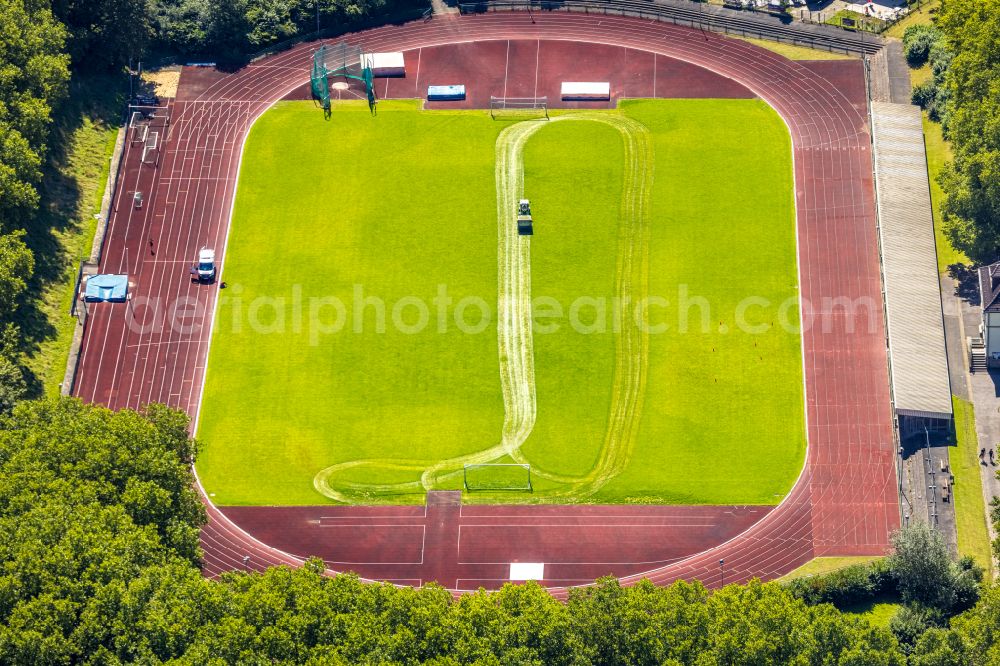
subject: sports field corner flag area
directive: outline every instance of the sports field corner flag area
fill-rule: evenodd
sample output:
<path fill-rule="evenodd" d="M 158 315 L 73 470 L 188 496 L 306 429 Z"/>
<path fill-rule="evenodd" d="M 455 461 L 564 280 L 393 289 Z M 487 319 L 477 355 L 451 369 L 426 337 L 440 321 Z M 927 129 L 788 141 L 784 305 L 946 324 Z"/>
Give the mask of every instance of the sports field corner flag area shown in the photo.
<path fill-rule="evenodd" d="M 549 112 L 551 120 L 494 120 L 488 111 L 423 111 L 416 101 L 381 101 L 375 117 L 364 102 L 334 102 L 329 121 L 309 102 L 280 102 L 257 121 L 245 146 L 225 267 L 227 289 L 220 294 L 198 431 L 200 480 L 217 504 L 422 503 L 426 489 L 467 489 L 463 502 L 777 504 L 792 486 L 804 463 L 805 437 L 790 139 L 778 114 L 760 100 L 635 100 L 611 111 Z M 517 235 L 516 210 L 520 198 L 529 198 L 535 234 Z"/>

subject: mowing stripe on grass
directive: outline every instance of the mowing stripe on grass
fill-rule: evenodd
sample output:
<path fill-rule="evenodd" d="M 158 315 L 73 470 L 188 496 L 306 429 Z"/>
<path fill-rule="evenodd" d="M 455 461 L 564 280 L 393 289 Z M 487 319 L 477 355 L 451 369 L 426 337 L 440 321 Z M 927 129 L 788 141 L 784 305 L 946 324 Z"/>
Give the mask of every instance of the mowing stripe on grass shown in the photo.
<path fill-rule="evenodd" d="M 638 431 L 644 398 L 649 357 L 648 318 L 638 321 L 633 315 L 633 307 L 647 299 L 649 288 L 648 208 L 653 176 L 653 153 L 650 133 L 644 125 L 623 115 L 584 113 L 557 117 L 556 120 L 586 120 L 604 123 L 618 130 L 624 140 L 625 164 L 619 221 L 615 296 L 615 321 L 621 326 L 616 336 L 616 351 L 610 411 L 603 442 L 595 466 L 584 476 L 565 476 L 535 467 L 533 472 L 540 477 L 568 485 L 551 493 L 557 496 L 584 497 L 596 491 L 626 468 L 630 460 Z M 518 462 L 530 462 L 518 451 L 510 455 Z"/>
<path fill-rule="evenodd" d="M 429 490 L 449 477 L 461 473 L 464 465 L 488 463 L 505 455 L 514 456 L 533 428 L 536 410 L 532 341 L 530 255 L 530 240 L 517 234 L 515 206 L 523 187 L 523 147 L 529 137 L 544 125 L 530 122 L 520 122 L 502 131 L 496 142 L 496 163 L 498 266 L 498 353 L 504 409 L 504 421 L 499 444 L 462 456 L 436 461 L 395 461 L 389 459 L 350 461 L 322 469 L 314 479 L 314 486 L 320 493 L 340 501 L 350 501 L 350 497 L 331 486 L 329 480 L 338 472 L 357 466 L 374 465 L 382 466 L 394 462 L 403 469 L 422 470 L 419 484 L 383 484 L 358 487 L 360 491 L 395 492 L 420 488 Z"/>
<path fill-rule="evenodd" d="M 314 488 L 326 496 L 339 501 L 352 501 L 351 494 L 331 487 L 330 480 L 337 473 L 354 467 L 374 465 L 403 470 L 422 470 L 420 482 L 392 484 L 340 484 L 367 496 L 374 492 L 399 492 L 431 489 L 461 472 L 464 465 L 488 463 L 507 455 L 518 463 L 531 464 L 520 450 L 534 427 L 537 407 L 532 329 L 530 239 L 517 233 L 516 204 L 524 189 L 523 149 L 529 138 L 548 123 L 520 122 L 500 132 L 496 144 L 496 168 L 498 255 L 498 357 L 505 416 L 499 444 L 464 456 L 435 461 L 401 461 L 397 459 L 370 459 L 344 462 L 321 470 L 314 479 Z M 648 365 L 648 321 L 636 321 L 632 308 L 648 297 L 648 208 L 652 177 L 652 147 L 649 131 L 641 123 L 621 115 L 585 113 L 555 117 L 551 121 L 584 120 L 606 123 L 620 132 L 626 146 L 616 271 L 616 320 L 622 328 L 616 337 L 616 360 L 612 392 L 612 402 L 605 435 L 596 465 L 584 476 L 565 476 L 539 469 L 537 475 L 567 485 L 554 495 L 583 497 L 596 491 L 628 466 L 639 425 Z"/>

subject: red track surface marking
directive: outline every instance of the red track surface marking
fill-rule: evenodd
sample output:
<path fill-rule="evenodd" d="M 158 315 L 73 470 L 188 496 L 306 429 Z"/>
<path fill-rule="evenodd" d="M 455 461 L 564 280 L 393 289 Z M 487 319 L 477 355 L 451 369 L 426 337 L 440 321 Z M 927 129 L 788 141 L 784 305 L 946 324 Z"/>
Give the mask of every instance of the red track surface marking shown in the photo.
<path fill-rule="evenodd" d="M 616 46 L 549 40 L 505 40 L 452 44 L 404 51 L 407 76 L 376 80 L 376 89 L 381 99 L 400 99 L 425 98 L 428 85 L 466 84 L 467 99 L 462 102 L 424 102 L 427 109 L 488 108 L 492 96 L 527 97 L 548 96 L 550 106 L 557 108 L 613 108 L 618 99 L 630 97 L 691 98 L 753 98 L 754 93 L 733 80 L 696 65 L 643 51 Z M 612 102 L 564 102 L 560 100 L 561 82 L 579 78 L 585 74 L 591 80 L 609 80 L 612 84 Z M 289 93 L 283 99 L 307 100 L 312 99 L 310 86 L 307 81 Z M 358 82 L 350 81 L 350 91 L 341 96 L 345 99 L 364 99 L 363 90 Z M 851 80 L 861 75 L 852 69 L 846 70 Z M 841 72 L 832 69 L 832 74 L 845 78 Z M 337 91 L 330 91 L 334 98 L 338 98 Z"/>
<path fill-rule="evenodd" d="M 801 61 L 803 66 L 823 77 L 843 95 L 847 98 L 859 113 L 863 115 L 867 114 L 867 94 L 863 63 L 859 60 L 840 61 L 832 60 L 820 60 L 816 61 Z"/>
<path fill-rule="evenodd" d="M 705 76 L 703 68 L 689 63 L 655 55 L 656 64 L 655 75 L 655 97 L 667 98 L 751 98 L 756 96 L 745 87 L 730 79 L 720 76 Z M 637 97 L 642 95 L 629 92 L 629 96 Z M 628 70 L 632 67 L 631 63 L 626 63 Z M 642 52 L 630 51 L 630 55 Z"/>
<path fill-rule="evenodd" d="M 657 96 L 654 86 L 656 75 L 657 56 L 652 53 L 631 49 L 623 49 L 624 54 L 622 71 L 618 74 L 621 78 L 620 84 L 622 97 L 645 98 Z M 684 66 L 691 67 L 685 63 L 674 60 L 670 62 L 678 67 Z M 727 79 L 714 75 L 711 75 L 718 81 L 732 83 Z M 752 96 L 750 92 L 741 86 L 735 85 L 746 94 Z M 701 68 L 694 68 L 703 72 L 709 71 Z M 615 84 L 619 85 L 618 77 L 615 77 Z"/>
<path fill-rule="evenodd" d="M 425 107 L 430 109 L 451 108 L 489 108 L 490 96 L 503 96 L 505 81 L 508 42 L 504 40 L 481 43 L 452 44 L 421 49 L 421 63 L 419 96 L 425 99 L 428 85 L 466 84 L 467 96 L 464 103 L 426 102 Z"/>
<path fill-rule="evenodd" d="M 224 507 L 220 509 L 232 522 L 264 542 L 299 557 L 320 556 L 332 570 L 351 570 L 366 578 L 379 579 L 407 577 L 425 581 L 435 580 L 452 588 L 463 587 L 462 580 L 475 580 L 487 587 L 495 587 L 507 581 L 511 561 L 545 562 L 548 580 L 586 583 L 605 575 L 625 576 L 681 560 L 738 535 L 771 511 L 773 507 L 625 506 L 584 505 L 568 506 L 458 506 L 453 493 L 433 493 L 427 507 L 403 506 Z"/>
<path fill-rule="evenodd" d="M 720 583 L 719 559 L 724 557 L 727 582 L 779 576 L 815 555 L 884 553 L 899 518 L 875 223 L 871 157 L 867 120 L 853 84 L 831 65 L 798 64 L 742 41 L 653 21 L 563 13 L 541 14 L 502 13 L 389 26 L 346 37 L 373 51 L 419 51 L 421 59 L 420 88 L 435 75 L 432 51 L 447 45 L 513 40 L 541 40 L 538 94 L 550 94 L 547 81 L 596 80 L 600 70 L 587 71 L 578 61 L 559 60 L 559 49 L 544 42 L 585 42 L 656 54 L 656 93 L 668 86 L 670 58 L 709 69 L 769 102 L 785 120 L 792 136 L 795 171 L 800 292 L 808 312 L 824 315 L 803 331 L 808 449 L 806 467 L 786 500 L 736 537 L 675 562 L 649 563 L 622 579 L 627 583 L 644 576 L 662 585 L 678 579 L 699 579 L 711 587 Z M 312 45 L 304 44 L 228 75 L 185 68 L 157 169 L 139 165 L 137 150 L 127 147 L 102 264 L 103 271 L 128 271 L 135 283 L 132 304 L 93 307 L 85 333 L 75 394 L 117 409 L 161 401 L 197 415 L 217 289 L 191 284 L 186 269 L 200 245 L 213 245 L 224 261 L 224 244 L 242 144 L 251 123 L 273 103 L 301 86 L 308 76 Z M 516 553 L 481 529 L 464 530 L 477 508 L 459 506 L 452 495 L 429 496 L 421 571 L 411 572 L 413 565 L 386 565 L 376 576 L 406 584 L 437 579 L 465 589 L 504 580 L 508 564 L 464 561 L 461 554 L 480 560 L 493 546 L 507 559 Z M 208 503 L 210 522 L 202 534 L 205 573 L 301 562 L 301 558 L 259 541 L 235 525 L 224 512 Z M 565 586 L 591 580 L 597 570 L 581 563 L 555 563 L 546 568 L 553 595 L 565 596 Z M 609 74 L 614 89 L 627 92 L 630 68 L 622 52 L 621 66 Z M 575 507 L 548 507 L 536 514 L 569 521 Z M 870 303 L 869 314 L 836 306 L 835 297 Z M 561 545 L 538 540 L 533 554 L 570 552 Z M 143 209 L 131 209 L 130 196 L 137 189 L 147 196 Z M 179 314 L 183 327 L 162 325 L 164 316 Z M 511 540 L 513 520 L 494 517 Z M 395 530 L 404 546 L 416 530 Z M 149 325 L 141 329 L 128 320 L 130 314 Z M 612 559 L 608 544 L 602 544 L 602 559 Z M 484 68 L 475 79 L 497 75 Z M 156 256 L 149 254 L 148 239 L 154 239 Z"/>
<path fill-rule="evenodd" d="M 546 92 L 536 93 L 538 89 L 538 79 L 540 48 L 540 42 L 536 40 L 512 40 L 508 42 L 507 77 L 505 94 L 509 97 L 530 97 L 547 94 Z"/>

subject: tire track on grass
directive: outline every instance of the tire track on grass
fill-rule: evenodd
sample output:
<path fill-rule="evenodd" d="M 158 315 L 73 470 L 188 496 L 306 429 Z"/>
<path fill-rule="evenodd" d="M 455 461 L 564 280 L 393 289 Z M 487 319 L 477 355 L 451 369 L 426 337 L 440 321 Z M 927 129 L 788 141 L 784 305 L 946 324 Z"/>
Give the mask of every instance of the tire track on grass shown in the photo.
<path fill-rule="evenodd" d="M 369 459 L 347 462 L 325 468 L 314 477 L 314 486 L 321 494 L 339 501 L 351 501 L 357 497 L 370 498 L 378 494 L 416 492 L 430 489 L 462 473 L 465 465 L 487 463 L 507 455 L 513 457 L 533 429 L 536 413 L 532 335 L 530 257 L 530 239 L 517 234 L 516 204 L 523 187 L 523 148 L 529 138 L 546 124 L 538 122 L 521 122 L 502 130 L 495 144 L 495 179 L 497 195 L 498 285 L 498 355 L 504 410 L 504 419 L 500 442 L 491 447 L 463 456 L 433 461 L 401 461 L 397 459 Z M 348 494 L 330 484 L 330 479 L 336 474 L 362 465 L 421 472 L 421 481 L 395 484 L 337 484 L 356 492 Z"/>
<path fill-rule="evenodd" d="M 546 493 L 558 497 L 583 497 L 592 494 L 625 469 L 631 459 L 644 402 L 648 365 L 648 313 L 644 307 L 649 291 L 648 212 L 653 173 L 652 165 L 653 153 L 650 133 L 644 125 L 623 115 L 598 113 L 582 113 L 556 117 L 561 120 L 586 120 L 604 123 L 619 131 L 625 144 L 623 187 L 619 218 L 615 294 L 615 322 L 620 322 L 620 330 L 616 336 L 616 349 L 611 404 L 604 439 L 595 466 L 584 476 L 567 476 L 532 465 L 532 474 L 567 486 Z M 528 460 L 518 448 L 511 455 L 515 461 L 528 464 Z M 636 316 L 636 307 L 642 307 L 641 317 Z"/>
<path fill-rule="evenodd" d="M 314 477 L 314 487 L 323 495 L 342 502 L 370 499 L 379 495 L 423 492 L 462 474 L 463 465 L 488 463 L 506 456 L 522 464 L 531 464 L 520 450 L 533 429 L 537 414 L 531 304 L 530 238 L 517 234 L 516 205 L 524 188 L 523 149 L 529 138 L 549 123 L 521 122 L 503 130 L 497 138 L 495 175 L 497 195 L 498 263 L 498 358 L 505 415 L 499 444 L 462 456 L 436 461 L 404 460 L 384 458 L 349 461 L 325 468 Z M 616 321 L 621 322 L 621 330 L 616 337 L 616 354 L 611 406 L 605 435 L 596 466 L 584 476 L 565 476 L 533 466 L 536 476 L 567 485 L 549 494 L 556 497 L 590 495 L 626 468 L 633 450 L 643 403 L 648 362 L 648 329 L 644 321 L 636 321 L 632 307 L 648 295 L 648 201 L 652 177 L 652 146 L 648 129 L 639 122 L 618 114 L 581 113 L 554 117 L 551 121 L 582 120 L 601 122 L 618 130 L 624 140 L 625 156 L 616 271 Z M 403 471 L 421 471 L 420 481 L 391 484 L 361 484 L 340 482 L 335 489 L 329 480 L 338 473 L 364 466 Z"/>

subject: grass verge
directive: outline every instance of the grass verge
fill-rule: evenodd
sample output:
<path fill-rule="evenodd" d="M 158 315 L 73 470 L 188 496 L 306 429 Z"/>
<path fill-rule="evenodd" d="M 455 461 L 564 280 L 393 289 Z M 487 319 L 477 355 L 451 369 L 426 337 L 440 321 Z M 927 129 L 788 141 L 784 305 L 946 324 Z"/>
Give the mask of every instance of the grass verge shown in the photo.
<path fill-rule="evenodd" d="M 972 556 L 986 571 L 986 580 L 991 578 L 992 552 L 986 520 L 986 509 L 982 489 L 981 473 L 978 455 L 979 445 L 977 439 L 973 404 L 953 395 L 956 438 L 956 446 L 950 457 L 951 471 L 954 477 L 954 494 L 959 554 Z"/>
<path fill-rule="evenodd" d="M 941 209 L 944 193 L 938 181 L 939 176 L 946 162 L 953 158 L 950 145 L 945 139 L 940 124 L 932 121 L 923 113 L 923 127 L 935 232 L 939 273 L 946 273 L 949 265 L 957 263 L 970 264 L 970 260 L 966 255 L 953 247 L 944 232 Z"/>
<path fill-rule="evenodd" d="M 881 558 L 874 556 L 844 556 L 842 557 L 820 557 L 814 558 L 796 569 L 783 576 L 778 580 L 783 581 L 804 577 L 825 574 L 857 564 L 867 564 Z"/>
<path fill-rule="evenodd" d="M 844 606 L 838 609 L 842 612 L 858 616 L 866 620 L 873 626 L 884 628 L 888 628 L 891 619 L 902 606 L 898 596 L 891 594 L 876 595 L 872 600 Z"/>
<path fill-rule="evenodd" d="M 911 67 L 909 70 L 909 74 L 911 83 L 911 88 L 919 85 L 933 79 L 933 73 L 929 64 L 925 64 L 915 68 Z"/>
<path fill-rule="evenodd" d="M 69 313 L 72 301 L 79 262 L 89 256 L 96 227 L 94 215 L 99 212 L 118 130 L 122 82 L 119 77 L 76 78 L 71 84 L 69 99 L 56 112 L 48 160 L 42 186 L 40 211 L 28 227 L 28 242 L 35 255 L 36 268 L 31 289 L 35 297 L 20 313 L 19 324 L 28 346 L 26 364 L 34 380 L 34 393 L 52 396 L 60 392 L 76 321 Z"/>
<path fill-rule="evenodd" d="M 747 37 L 730 36 L 739 38 L 776 53 L 792 60 L 845 60 L 856 59 L 852 56 L 835 53 L 820 49 L 816 49 L 767 40 Z"/>
<path fill-rule="evenodd" d="M 908 26 L 930 24 L 934 16 L 940 7 L 940 0 L 926 0 L 918 7 L 911 10 L 906 17 L 888 28 L 883 34 L 885 36 L 901 39 L 905 31 Z"/>

